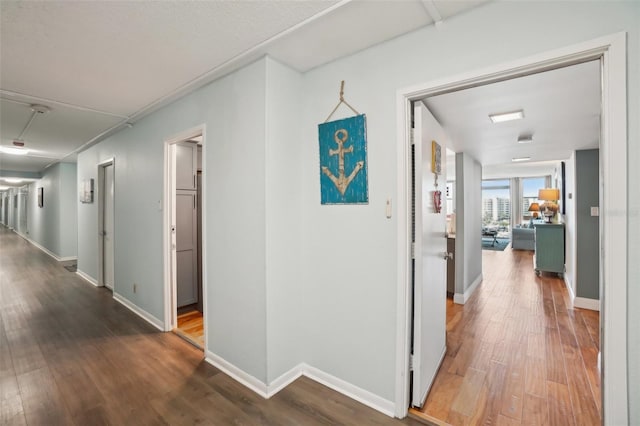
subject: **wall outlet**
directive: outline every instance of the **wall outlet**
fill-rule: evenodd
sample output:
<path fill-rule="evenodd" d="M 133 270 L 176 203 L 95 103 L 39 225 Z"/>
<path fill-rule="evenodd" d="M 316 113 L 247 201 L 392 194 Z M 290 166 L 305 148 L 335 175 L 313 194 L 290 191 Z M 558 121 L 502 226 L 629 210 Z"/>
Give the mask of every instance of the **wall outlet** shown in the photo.
<path fill-rule="evenodd" d="M 133 293 L 137 293 L 137 285 L 135 282 L 133 285 Z"/>
<path fill-rule="evenodd" d="M 590 210 L 590 215 L 593 216 L 599 216 L 599 207 L 591 207 Z"/>

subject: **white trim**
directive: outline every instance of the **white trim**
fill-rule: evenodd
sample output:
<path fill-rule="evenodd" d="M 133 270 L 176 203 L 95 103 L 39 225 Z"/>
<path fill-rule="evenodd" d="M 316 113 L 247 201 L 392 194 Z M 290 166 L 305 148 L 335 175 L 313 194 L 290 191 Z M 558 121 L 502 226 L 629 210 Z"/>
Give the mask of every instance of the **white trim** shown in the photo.
<path fill-rule="evenodd" d="M 572 284 L 569 278 L 566 273 L 564 275 L 563 273 L 564 282 L 570 297 L 570 301 L 571 300 L 573 304 L 573 302 L 575 298 L 575 295 L 572 288 Z"/>
<path fill-rule="evenodd" d="M 76 273 L 76 274 L 83 279 L 93 285 L 97 287 L 101 287 L 96 279 L 95 279 L 86 273 L 78 269 L 77 268 Z"/>
<path fill-rule="evenodd" d="M 480 283 L 483 281 L 483 276 L 481 272 L 463 294 L 459 293 L 455 293 L 453 301 L 457 304 L 464 304 L 468 301 L 475 291 Z"/>
<path fill-rule="evenodd" d="M 267 385 L 255 377 L 246 372 L 219 356 L 208 350 L 205 350 L 205 361 L 214 366 L 232 378 L 266 399 L 268 398 Z"/>
<path fill-rule="evenodd" d="M 283 374 L 270 383 L 267 387 L 267 398 L 271 398 L 273 396 L 303 375 L 303 373 L 305 370 L 305 364 L 302 363 L 288 371 Z"/>
<path fill-rule="evenodd" d="M 579 297 L 575 297 L 573 300 L 574 307 L 596 311 L 600 311 L 600 300 L 596 299 L 587 298 Z"/>
<path fill-rule="evenodd" d="M 268 385 L 212 352 L 207 350 L 205 360 L 232 378 L 266 399 L 270 398 L 302 376 L 306 377 L 326 386 L 343 395 L 359 402 L 388 416 L 393 417 L 395 405 L 393 401 L 390 401 L 314 367 L 301 363 L 283 374 Z"/>
<path fill-rule="evenodd" d="M 115 178 L 115 157 L 111 157 L 103 160 L 97 163 L 98 170 L 97 173 L 97 182 L 95 182 L 94 191 L 94 198 L 96 200 L 98 211 L 98 227 L 97 231 L 99 236 L 98 241 L 98 286 L 105 287 L 104 282 L 104 235 L 101 234 L 104 227 L 104 195 L 102 190 L 104 186 L 104 171 L 105 167 L 112 166 L 114 167 L 114 189 L 116 185 Z M 114 270 L 115 268 L 115 235 L 112 236 L 114 243 L 114 256 Z M 115 192 L 114 194 L 114 235 L 115 233 Z M 115 290 L 115 281 L 113 284 Z"/>
<path fill-rule="evenodd" d="M 326 386 L 340 393 L 365 405 L 393 418 L 395 411 L 395 405 L 393 401 L 387 400 L 371 392 L 361 388 L 309 365 L 303 364 L 304 368 L 302 374 L 313 380 Z"/>
<path fill-rule="evenodd" d="M 397 91 L 397 210 L 398 217 L 397 234 L 397 301 L 396 395 L 395 414 L 402 419 L 408 412 L 408 394 L 410 327 L 410 278 L 408 210 L 409 188 L 408 146 L 410 142 L 407 135 L 410 101 L 445 92 L 531 74 L 599 58 L 603 58 L 603 136 L 600 147 L 603 181 L 601 219 L 601 295 L 603 303 L 602 328 L 603 373 L 602 378 L 603 424 L 628 424 L 627 347 L 627 269 L 628 246 L 627 221 L 628 215 L 627 196 L 627 107 L 626 56 L 626 33 L 622 32 L 481 69 L 443 78 Z"/>
<path fill-rule="evenodd" d="M 127 299 L 123 296 L 113 291 L 113 299 L 115 300 L 124 306 L 144 320 L 159 330 L 163 332 L 163 322 L 159 319 L 154 316 L 136 305 L 132 302 Z"/>
<path fill-rule="evenodd" d="M 14 229 L 12 231 L 22 238 L 54 259 L 59 262 L 77 260 L 77 256 L 72 256 L 60 257 L 36 242 L 25 235 L 19 232 Z"/>

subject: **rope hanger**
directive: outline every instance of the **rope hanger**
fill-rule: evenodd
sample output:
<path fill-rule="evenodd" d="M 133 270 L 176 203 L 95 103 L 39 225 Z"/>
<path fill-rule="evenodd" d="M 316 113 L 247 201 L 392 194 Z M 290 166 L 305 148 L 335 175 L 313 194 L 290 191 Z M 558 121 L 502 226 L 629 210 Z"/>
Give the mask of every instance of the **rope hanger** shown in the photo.
<path fill-rule="evenodd" d="M 360 113 L 347 102 L 344 98 L 344 88 L 345 82 L 343 79 L 341 82 L 339 98 L 339 102 L 332 111 L 329 115 L 325 121 L 325 123 L 329 121 L 341 104 L 344 104 L 352 110 L 356 115 L 360 115 Z"/>

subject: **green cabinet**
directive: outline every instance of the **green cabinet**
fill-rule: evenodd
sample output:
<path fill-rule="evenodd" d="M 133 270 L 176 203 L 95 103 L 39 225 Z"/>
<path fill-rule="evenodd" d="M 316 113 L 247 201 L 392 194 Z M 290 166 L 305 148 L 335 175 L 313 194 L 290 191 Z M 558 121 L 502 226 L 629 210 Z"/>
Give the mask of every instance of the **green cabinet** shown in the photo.
<path fill-rule="evenodd" d="M 534 266 L 536 274 L 540 274 L 541 271 L 552 272 L 557 273 L 560 277 L 564 273 L 565 257 L 565 230 L 563 224 L 548 224 L 535 224 L 535 243 Z"/>

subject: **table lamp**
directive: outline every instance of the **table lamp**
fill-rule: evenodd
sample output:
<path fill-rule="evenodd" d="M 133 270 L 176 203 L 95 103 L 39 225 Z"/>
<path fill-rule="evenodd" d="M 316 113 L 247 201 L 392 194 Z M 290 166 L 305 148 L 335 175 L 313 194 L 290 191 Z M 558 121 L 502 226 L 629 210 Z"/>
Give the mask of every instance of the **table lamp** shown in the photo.
<path fill-rule="evenodd" d="M 536 202 L 532 202 L 534 203 L 531 203 L 528 209 L 528 211 L 532 212 L 531 220 L 530 221 L 530 225 L 534 224 L 533 223 L 533 220 L 538 217 L 540 211 L 540 207 L 538 203 Z"/>
<path fill-rule="evenodd" d="M 551 223 L 551 221 L 558 209 L 556 202 L 559 198 L 559 189 L 551 188 L 545 188 L 539 190 L 538 199 L 545 201 L 543 205 L 544 209 L 543 215 L 545 218 L 547 223 Z"/>

